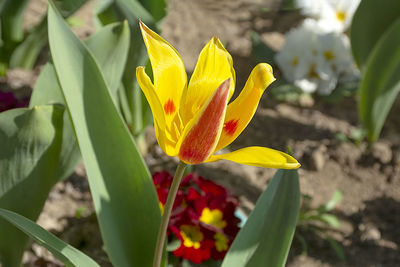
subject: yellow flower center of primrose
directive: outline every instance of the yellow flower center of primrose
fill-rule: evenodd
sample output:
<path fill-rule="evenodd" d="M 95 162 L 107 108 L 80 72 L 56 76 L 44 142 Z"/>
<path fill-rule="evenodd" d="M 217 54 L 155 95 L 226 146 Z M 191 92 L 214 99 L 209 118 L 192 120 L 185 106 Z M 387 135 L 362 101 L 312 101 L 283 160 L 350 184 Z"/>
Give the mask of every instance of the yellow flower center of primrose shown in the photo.
<path fill-rule="evenodd" d="M 200 230 L 198 226 L 182 225 L 180 228 L 180 233 L 183 239 L 183 245 L 186 247 L 192 247 L 196 249 L 200 249 L 200 242 L 204 239 L 204 235 L 203 234 Z"/>
<path fill-rule="evenodd" d="M 293 67 L 294 65 L 294 67 L 297 66 L 299 60 L 298 57 L 294 57 L 291 63 Z"/>
<path fill-rule="evenodd" d="M 217 209 L 210 210 L 207 206 L 206 208 L 204 208 L 200 217 L 200 221 L 201 221 L 207 224 L 212 225 L 220 229 L 221 229 L 225 228 L 227 224 L 226 221 L 223 220 L 223 214 L 221 210 Z"/>
<path fill-rule="evenodd" d="M 332 51 L 328 50 L 329 51 L 325 51 L 324 54 L 325 57 L 328 61 L 333 59 L 335 56 Z"/>
<path fill-rule="evenodd" d="M 314 64 L 312 64 L 309 69 L 309 73 L 308 74 L 310 78 L 320 79 L 320 77 L 316 71 L 316 65 Z"/>
<path fill-rule="evenodd" d="M 161 212 L 161 216 L 163 214 L 164 210 L 164 206 L 160 201 L 159 203 L 159 208 Z"/>
<path fill-rule="evenodd" d="M 219 252 L 228 250 L 228 244 L 229 240 L 224 233 L 219 233 L 219 232 L 214 235 L 215 243 L 216 248 Z"/>
<path fill-rule="evenodd" d="M 347 14 L 343 11 L 337 11 L 336 14 L 337 19 L 341 22 L 344 22 L 345 18 L 346 20 Z"/>

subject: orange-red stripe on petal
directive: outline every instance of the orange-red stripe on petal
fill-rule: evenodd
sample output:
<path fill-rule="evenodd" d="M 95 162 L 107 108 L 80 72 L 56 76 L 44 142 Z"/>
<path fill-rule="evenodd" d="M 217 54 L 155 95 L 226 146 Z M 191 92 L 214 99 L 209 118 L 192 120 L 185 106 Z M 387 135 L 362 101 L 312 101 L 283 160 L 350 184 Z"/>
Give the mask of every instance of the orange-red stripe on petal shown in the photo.
<path fill-rule="evenodd" d="M 201 112 L 200 116 L 183 139 L 178 155 L 181 160 L 189 164 L 198 164 L 205 161 L 213 152 L 220 137 L 223 126 L 227 105 L 230 83 L 230 78 L 222 83 L 211 97 Z"/>
<path fill-rule="evenodd" d="M 170 115 L 174 113 L 176 110 L 176 108 L 172 99 L 168 99 L 164 105 L 163 107 L 166 114 L 166 115 Z"/>

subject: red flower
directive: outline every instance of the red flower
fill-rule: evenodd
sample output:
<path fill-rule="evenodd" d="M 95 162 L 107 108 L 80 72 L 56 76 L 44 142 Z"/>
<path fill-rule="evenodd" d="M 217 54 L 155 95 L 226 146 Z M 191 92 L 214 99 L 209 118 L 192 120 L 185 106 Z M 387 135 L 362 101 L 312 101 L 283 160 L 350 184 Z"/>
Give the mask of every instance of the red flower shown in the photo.
<path fill-rule="evenodd" d="M 225 188 L 213 182 L 195 174 L 189 174 L 183 180 L 180 186 L 169 223 L 168 234 L 171 240 L 174 237 L 181 241 L 181 246 L 172 253 L 177 257 L 187 259 L 195 263 L 200 263 L 211 258 L 215 260 L 223 259 L 239 229 L 238 224 L 240 221 L 234 214 L 236 208 L 238 204 L 237 199 L 229 194 Z M 153 174 L 153 179 L 160 202 L 161 210 L 165 203 L 173 177 L 167 171 Z"/>
<path fill-rule="evenodd" d="M 210 259 L 211 255 L 211 250 L 214 245 L 214 243 L 211 237 L 213 233 L 209 230 L 200 226 L 191 223 L 187 224 L 182 224 L 177 227 L 175 226 L 171 227 L 172 231 L 179 240 L 180 238 L 181 244 L 173 253 L 176 257 L 180 257 L 191 261 L 198 264 L 206 260 Z"/>

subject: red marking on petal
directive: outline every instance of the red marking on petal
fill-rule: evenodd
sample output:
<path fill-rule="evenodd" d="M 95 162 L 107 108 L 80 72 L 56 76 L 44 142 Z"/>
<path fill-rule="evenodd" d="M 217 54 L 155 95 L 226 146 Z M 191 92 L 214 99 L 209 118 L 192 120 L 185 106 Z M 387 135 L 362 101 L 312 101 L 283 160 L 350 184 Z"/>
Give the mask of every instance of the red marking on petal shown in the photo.
<path fill-rule="evenodd" d="M 176 108 L 173 101 L 174 100 L 168 99 L 166 103 L 165 103 L 163 107 L 164 107 L 164 112 L 165 110 L 166 115 L 169 115 L 175 112 Z"/>
<path fill-rule="evenodd" d="M 240 120 L 236 120 L 232 119 L 234 120 L 230 120 L 224 124 L 224 128 L 223 128 L 226 134 L 229 135 L 233 135 L 235 132 L 238 126 L 238 121 Z"/>
<path fill-rule="evenodd" d="M 230 79 L 226 79 L 218 88 L 208 104 L 203 111 L 197 122 L 189 132 L 183 141 L 179 153 L 179 158 L 190 164 L 198 164 L 206 160 L 212 153 L 216 143 L 218 137 L 219 139 L 219 130 L 224 118 L 223 117 L 225 113 L 230 84 Z"/>

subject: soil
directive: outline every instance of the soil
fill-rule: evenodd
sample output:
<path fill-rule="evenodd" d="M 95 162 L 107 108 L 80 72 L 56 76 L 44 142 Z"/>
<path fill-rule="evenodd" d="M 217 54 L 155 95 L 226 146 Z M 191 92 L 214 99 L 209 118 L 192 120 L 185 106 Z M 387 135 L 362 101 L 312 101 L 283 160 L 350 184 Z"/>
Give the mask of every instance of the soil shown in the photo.
<path fill-rule="evenodd" d="M 252 121 L 241 135 L 226 150 L 230 151 L 252 145 L 265 146 L 285 151 L 289 146 L 302 165 L 299 171 L 302 194 L 311 195 L 313 208 L 325 203 L 331 198 L 334 191 L 339 190 L 343 193 L 343 198 L 333 212 L 340 220 L 340 228 L 323 231 L 344 248 L 345 260 L 341 260 L 330 246 L 328 239 L 311 231 L 301 228 L 297 230 L 305 239 L 308 249 L 306 254 L 301 243 L 296 236 L 286 265 L 290 267 L 304 266 L 317 267 L 351 266 L 356 267 L 400 266 L 400 164 L 400 102 L 398 98 L 389 116 L 378 142 L 369 147 L 365 142 L 357 143 L 352 137 L 353 131 L 361 128 L 357 115 L 356 97 L 347 97 L 336 103 L 329 103 L 317 97 L 312 101 L 288 103 L 278 102 L 266 91 Z M 215 34 L 222 40 L 232 55 L 237 76 L 237 87 L 239 92 L 256 63 L 251 58 L 251 31 L 258 31 L 265 42 L 276 48 L 282 45 L 284 32 L 301 19 L 297 12 L 279 11 L 280 1 L 244 0 L 223 0 L 219 1 L 205 0 L 172 0 L 169 5 L 169 12 L 162 25 L 163 36 L 180 52 L 188 71 L 192 71 L 202 46 Z M 38 223 L 95 259 L 103 266 L 111 266 L 103 250 L 84 168 L 82 164 L 69 179 L 56 185 L 50 194 Z M 225 186 L 240 198 L 240 210 L 246 214 L 250 212 L 259 196 L 273 176 L 275 170 L 241 165 L 223 161 L 193 166 L 192 170 Z M 144 157 L 152 173 L 161 170 L 175 171 L 177 160 L 166 156 L 157 145 L 152 128 L 146 131 L 148 154 Z M 50 253 L 33 243 L 24 256 L 24 266 L 63 266 Z M 11 89 L 32 88 L 39 71 L 40 66 L 22 75 L 11 75 L 19 70 L 11 71 L 9 76 L 1 82 L 1 87 Z M 88 18 L 94 4 L 90 2 L 79 12 L 83 18 Z M 44 8 L 43 0 L 35 1 L 31 6 Z M 93 28 L 87 27 L 80 36 L 86 36 Z M 271 12 L 265 13 L 266 8 Z"/>

